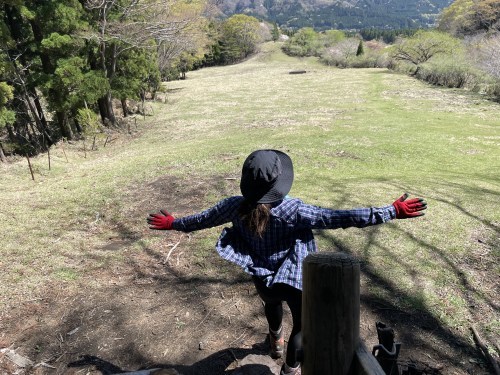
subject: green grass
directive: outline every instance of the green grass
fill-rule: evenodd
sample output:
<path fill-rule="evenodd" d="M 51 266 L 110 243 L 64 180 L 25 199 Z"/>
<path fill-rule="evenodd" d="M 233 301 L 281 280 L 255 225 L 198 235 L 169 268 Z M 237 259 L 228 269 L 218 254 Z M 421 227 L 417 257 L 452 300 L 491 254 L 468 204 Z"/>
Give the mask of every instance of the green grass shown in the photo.
<path fill-rule="evenodd" d="M 20 159 L 1 167 L 0 221 L 1 259 L 0 309 L 5 309 L 32 294 L 36 295 L 47 281 L 81 282 L 83 275 L 124 260 L 118 251 L 106 251 L 110 238 L 124 235 L 117 228 L 124 225 L 133 235 L 129 244 L 139 251 L 138 240 L 153 247 L 161 241 L 145 230 L 144 218 L 148 213 L 166 205 L 175 214 L 191 214 L 197 205 L 207 206 L 228 193 L 238 193 L 238 182 L 227 178 L 238 178 L 243 159 L 256 148 L 276 148 L 288 152 L 295 162 L 296 178 L 291 193 L 309 203 L 339 208 L 389 204 L 404 192 L 425 197 L 429 204 L 426 217 L 416 220 L 399 221 L 375 228 L 342 230 L 319 233 L 317 238 L 322 249 L 342 247 L 363 259 L 377 277 L 393 288 L 391 292 L 368 277 L 365 286 L 372 293 L 390 298 L 396 293 L 398 306 L 428 311 L 446 325 L 465 333 L 468 321 L 475 312 L 468 307 L 472 304 L 487 306 L 499 298 L 494 294 L 498 287 L 500 164 L 500 106 L 463 91 L 435 88 L 405 76 L 378 69 L 340 70 L 322 66 L 312 59 L 292 59 L 278 52 L 275 45 L 268 44 L 261 55 L 238 65 L 210 68 L 188 73 L 188 80 L 168 83 L 167 103 L 154 103 L 154 116 L 138 120 L 140 133 L 133 137 L 122 136 L 119 140 L 84 157 L 80 144 L 65 145 L 66 161 L 61 144 L 52 150 L 52 170 L 48 170 L 45 154 L 33 159 L 37 181 L 31 181 L 25 159 Z M 215 272 L 212 249 L 218 229 L 196 234 L 191 243 L 196 261 L 204 262 L 204 272 Z M 181 192 L 197 189 L 196 206 L 186 196 L 166 202 L 162 200 L 175 181 Z M 486 327 L 498 327 L 498 318 L 491 312 L 482 316 Z M 307 74 L 290 75 L 289 70 L 307 69 Z M 154 182 L 165 178 L 161 191 L 154 189 Z M 157 201 L 147 201 L 153 195 Z"/>

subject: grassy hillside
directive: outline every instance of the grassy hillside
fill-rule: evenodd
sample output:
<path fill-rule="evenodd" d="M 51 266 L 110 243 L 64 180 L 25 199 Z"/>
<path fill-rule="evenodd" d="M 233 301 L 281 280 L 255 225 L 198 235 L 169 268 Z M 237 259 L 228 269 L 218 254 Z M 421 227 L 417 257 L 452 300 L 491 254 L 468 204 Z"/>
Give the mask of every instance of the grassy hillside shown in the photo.
<path fill-rule="evenodd" d="M 426 198 L 429 207 L 424 218 L 394 222 L 378 227 L 321 232 L 317 234 L 321 249 L 340 249 L 354 254 L 363 260 L 363 297 L 380 303 L 380 307 L 405 312 L 405 320 L 426 316 L 466 346 L 473 346 L 469 328 L 474 322 L 490 344 L 498 339 L 500 322 L 498 314 L 500 203 L 500 106 L 466 92 L 431 87 L 405 76 L 378 69 L 339 70 L 321 66 L 313 60 L 292 59 L 281 54 L 274 44 L 267 44 L 258 56 L 238 65 L 205 69 L 189 73 L 186 81 L 169 82 L 165 103 L 152 103 L 154 116 L 137 119 L 137 128 L 132 125 L 133 135 L 121 134 L 103 148 L 104 140 L 98 140 L 98 150 L 84 155 L 81 144 L 57 145 L 51 152 L 52 168 L 49 172 L 46 154 L 33 159 L 36 181 L 32 182 L 24 158 L 0 165 L 0 239 L 0 327 L 6 332 L 13 332 L 12 319 L 25 303 L 43 298 L 47 286 L 60 297 L 83 290 L 90 295 L 102 284 L 106 274 L 114 277 L 136 257 L 152 255 L 144 249 L 152 249 L 163 258 L 177 242 L 191 273 L 229 278 L 235 269 L 214 257 L 213 245 L 220 228 L 194 234 L 189 238 L 170 233 L 151 233 L 144 224 L 147 214 L 164 207 L 177 216 L 192 213 L 230 194 L 238 194 L 239 171 L 244 158 L 256 148 L 274 148 L 286 151 L 294 161 L 297 176 L 290 194 L 312 204 L 341 208 L 390 204 L 404 192 Z M 450 337 L 426 332 L 438 347 Z M 460 368 L 461 358 L 445 358 Z M 307 74 L 291 75 L 289 71 L 304 69 Z"/>

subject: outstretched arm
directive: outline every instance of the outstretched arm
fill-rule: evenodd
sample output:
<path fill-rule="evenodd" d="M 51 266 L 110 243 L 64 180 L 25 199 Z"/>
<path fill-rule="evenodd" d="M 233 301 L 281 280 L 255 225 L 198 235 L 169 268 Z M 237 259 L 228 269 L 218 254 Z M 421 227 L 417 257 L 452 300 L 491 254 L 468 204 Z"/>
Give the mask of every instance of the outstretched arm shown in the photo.
<path fill-rule="evenodd" d="M 426 202 L 420 198 L 416 198 L 407 200 L 408 194 L 404 194 L 391 205 L 380 207 L 359 208 L 348 210 L 335 210 L 318 207 L 310 205 L 302 205 L 297 213 L 299 225 L 313 229 L 332 229 L 354 227 L 362 228 L 367 226 L 380 224 L 395 219 L 403 219 L 416 217 L 424 214 L 422 211 L 426 209 Z"/>
<path fill-rule="evenodd" d="M 176 230 L 186 232 L 190 232 L 217 226 L 232 221 L 237 213 L 243 197 L 230 197 L 219 202 L 214 206 L 202 212 L 192 215 L 179 218 L 175 218 L 166 211 L 161 209 L 160 213 L 150 214 L 147 221 L 150 226 L 150 229 L 161 230 Z"/>

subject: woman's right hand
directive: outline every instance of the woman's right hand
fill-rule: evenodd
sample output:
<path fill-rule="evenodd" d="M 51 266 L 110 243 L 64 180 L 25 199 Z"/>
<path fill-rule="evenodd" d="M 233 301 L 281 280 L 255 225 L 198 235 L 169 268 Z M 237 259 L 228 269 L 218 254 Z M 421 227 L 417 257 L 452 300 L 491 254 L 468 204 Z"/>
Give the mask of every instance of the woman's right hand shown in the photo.
<path fill-rule="evenodd" d="M 405 193 L 398 199 L 393 203 L 393 205 L 396 211 L 396 219 L 403 219 L 417 217 L 425 215 L 423 211 L 427 208 L 427 204 L 424 199 L 420 198 L 415 198 L 407 200 L 409 194 Z"/>

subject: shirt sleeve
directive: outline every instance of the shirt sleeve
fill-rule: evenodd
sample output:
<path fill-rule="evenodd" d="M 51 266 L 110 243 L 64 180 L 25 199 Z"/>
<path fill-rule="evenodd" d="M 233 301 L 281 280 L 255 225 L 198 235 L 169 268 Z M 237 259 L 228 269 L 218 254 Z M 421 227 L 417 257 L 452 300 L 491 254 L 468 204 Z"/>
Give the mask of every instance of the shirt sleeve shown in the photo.
<path fill-rule="evenodd" d="M 360 208 L 348 210 L 336 210 L 314 206 L 312 205 L 302 204 L 297 211 L 297 225 L 301 227 L 313 229 L 332 229 L 354 227 L 362 228 L 368 226 L 380 224 L 395 219 L 396 215 L 393 205 L 381 207 Z"/>
<path fill-rule="evenodd" d="M 233 197 L 227 198 L 219 202 L 214 206 L 206 210 L 196 214 L 175 219 L 172 226 L 174 230 L 186 232 L 190 232 L 209 228 L 221 225 L 232 221 L 236 216 L 242 200 L 242 197 L 235 196 Z"/>

